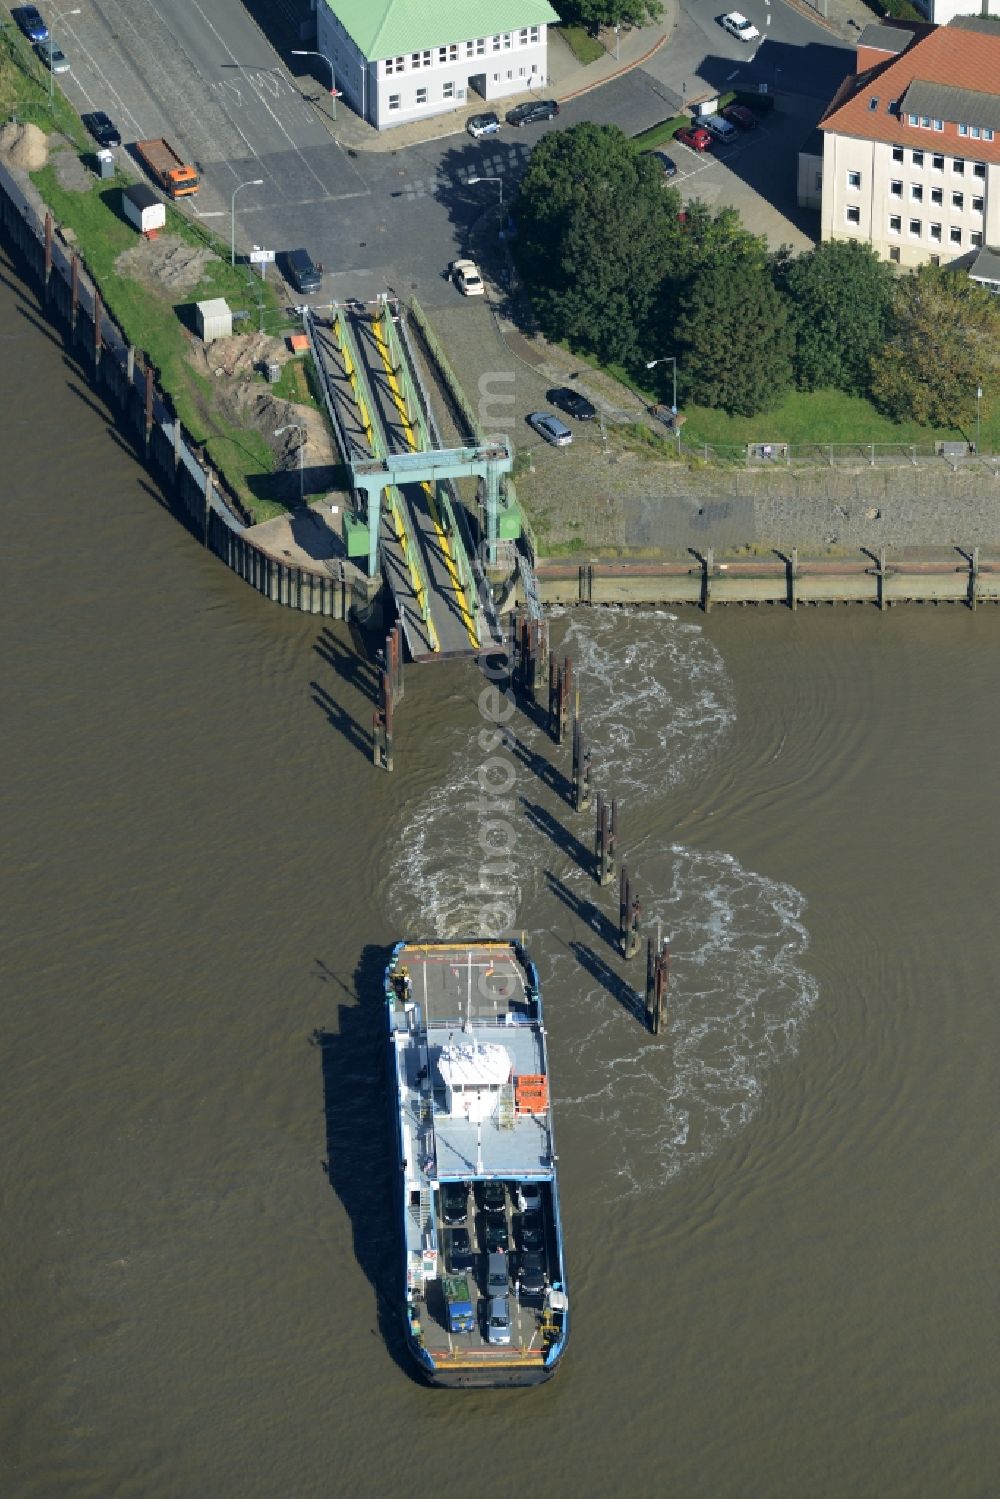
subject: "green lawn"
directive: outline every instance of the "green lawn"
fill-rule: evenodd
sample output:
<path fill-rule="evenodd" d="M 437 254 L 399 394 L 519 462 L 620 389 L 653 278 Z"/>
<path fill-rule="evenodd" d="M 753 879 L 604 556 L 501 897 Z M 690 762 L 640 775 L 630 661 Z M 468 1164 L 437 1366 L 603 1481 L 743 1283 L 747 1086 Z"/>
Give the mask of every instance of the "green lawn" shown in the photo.
<path fill-rule="evenodd" d="M 265 329 L 273 334 L 282 332 L 283 315 L 271 285 L 256 278 L 250 284 L 244 267 L 231 267 L 224 244 L 167 205 L 167 230 L 190 243 L 204 244 L 223 257 L 210 263 L 200 284 L 175 304 L 167 293 L 115 272 L 114 266 L 119 253 L 137 244 L 136 231 L 122 219 L 116 209 L 126 179 L 98 182 L 86 193 L 68 192 L 59 185 L 52 164 L 32 176 L 58 222 L 74 231 L 86 263 L 99 284 L 106 307 L 135 347 L 145 352 L 159 371 L 161 384 L 195 443 L 203 444 L 213 464 L 259 520 L 282 509 L 253 495 L 249 481 L 253 476 L 273 471 L 273 456 L 266 440 L 255 432 L 232 426 L 213 408 L 214 386 L 193 368 L 184 356 L 190 339 L 181 320 L 195 301 L 224 296 L 233 310 L 248 310 L 247 327 L 258 328 L 263 301 Z"/>
<path fill-rule="evenodd" d="M 672 140 L 677 129 L 683 126 L 691 124 L 691 118 L 685 114 L 664 120 L 633 138 L 633 142 L 638 150 L 643 152 L 652 150 Z"/>
<path fill-rule="evenodd" d="M 599 40 L 590 36 L 584 27 L 576 25 L 564 25 L 557 28 L 578 61 L 585 66 L 605 56 L 605 49 Z"/>
<path fill-rule="evenodd" d="M 0 33 L 0 120 L 16 115 L 20 119 L 36 124 L 47 133 L 57 128 L 81 149 L 86 149 L 87 137 L 79 117 L 63 98 L 57 80 L 53 79 L 51 106 L 49 97 L 50 81 L 48 72 L 43 68 L 26 38 L 12 24 Z"/>

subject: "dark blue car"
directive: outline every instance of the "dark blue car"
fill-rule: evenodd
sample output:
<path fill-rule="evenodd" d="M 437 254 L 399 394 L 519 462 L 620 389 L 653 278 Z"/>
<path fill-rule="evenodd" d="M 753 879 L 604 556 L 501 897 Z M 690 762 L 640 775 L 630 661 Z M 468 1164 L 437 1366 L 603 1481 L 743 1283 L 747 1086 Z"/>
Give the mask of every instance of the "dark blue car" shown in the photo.
<path fill-rule="evenodd" d="M 32 6 L 23 6 L 12 10 L 11 15 L 25 36 L 33 43 L 38 43 L 48 40 L 49 36 L 48 28 L 36 7 Z"/>

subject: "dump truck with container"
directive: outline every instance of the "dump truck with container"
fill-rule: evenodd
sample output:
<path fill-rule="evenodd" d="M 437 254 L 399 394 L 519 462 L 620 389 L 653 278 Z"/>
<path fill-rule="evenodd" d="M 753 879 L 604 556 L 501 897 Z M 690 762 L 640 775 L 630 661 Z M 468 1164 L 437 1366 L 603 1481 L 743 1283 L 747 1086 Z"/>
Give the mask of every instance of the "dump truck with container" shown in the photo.
<path fill-rule="evenodd" d="M 199 188 L 200 180 L 197 171 L 193 165 L 184 161 L 164 138 L 136 141 L 134 149 L 137 156 L 153 180 L 170 198 L 175 199 L 196 194 Z"/>

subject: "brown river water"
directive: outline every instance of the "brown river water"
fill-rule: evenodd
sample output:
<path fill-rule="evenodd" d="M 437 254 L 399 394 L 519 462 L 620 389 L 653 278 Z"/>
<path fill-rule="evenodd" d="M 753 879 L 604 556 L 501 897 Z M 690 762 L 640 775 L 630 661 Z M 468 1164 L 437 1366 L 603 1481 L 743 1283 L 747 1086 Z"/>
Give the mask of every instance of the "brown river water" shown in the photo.
<path fill-rule="evenodd" d="M 508 809 L 478 803 L 482 678 L 469 663 L 408 669 L 392 778 L 370 767 L 371 675 L 347 628 L 276 609 L 224 570 L 172 517 L 3 260 L 0 264 L 0 431 L 5 505 L 2 953 L 0 1492 L 6 1499 L 303 1499 L 312 1495 L 783 1496 L 985 1496 L 998 1493 L 997 1141 L 999 612 L 943 610 L 568 614 L 553 621 L 553 640 L 575 654 L 598 785 L 622 797 L 623 836 L 646 912 L 674 941 L 667 1033 L 654 1041 L 630 1015 L 604 923 L 618 905 L 579 864 L 593 827 L 559 798 L 569 759 L 520 711 L 510 721 Z M 397 937 L 466 935 L 482 916 L 480 834 L 491 814 L 514 829 L 508 900 L 543 975 L 574 1329 L 558 1377 L 534 1391 L 449 1393 L 416 1384 L 400 1343 L 382 1056 L 379 968 Z"/>

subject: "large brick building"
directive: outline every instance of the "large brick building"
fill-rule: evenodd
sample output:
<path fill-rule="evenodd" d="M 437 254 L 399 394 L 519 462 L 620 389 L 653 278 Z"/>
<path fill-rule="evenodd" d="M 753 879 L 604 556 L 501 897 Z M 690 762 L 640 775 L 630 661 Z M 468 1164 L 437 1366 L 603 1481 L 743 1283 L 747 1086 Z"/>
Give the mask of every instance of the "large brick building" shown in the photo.
<path fill-rule="evenodd" d="M 800 202 L 821 201 L 821 237 L 869 242 L 881 258 L 907 268 L 923 263 L 967 263 L 982 247 L 1000 247 L 1000 19 L 966 16 L 942 26 L 880 24 L 867 27 L 859 40 L 856 73 L 847 79 L 819 124 L 823 156 L 805 154 L 800 164 Z"/>

